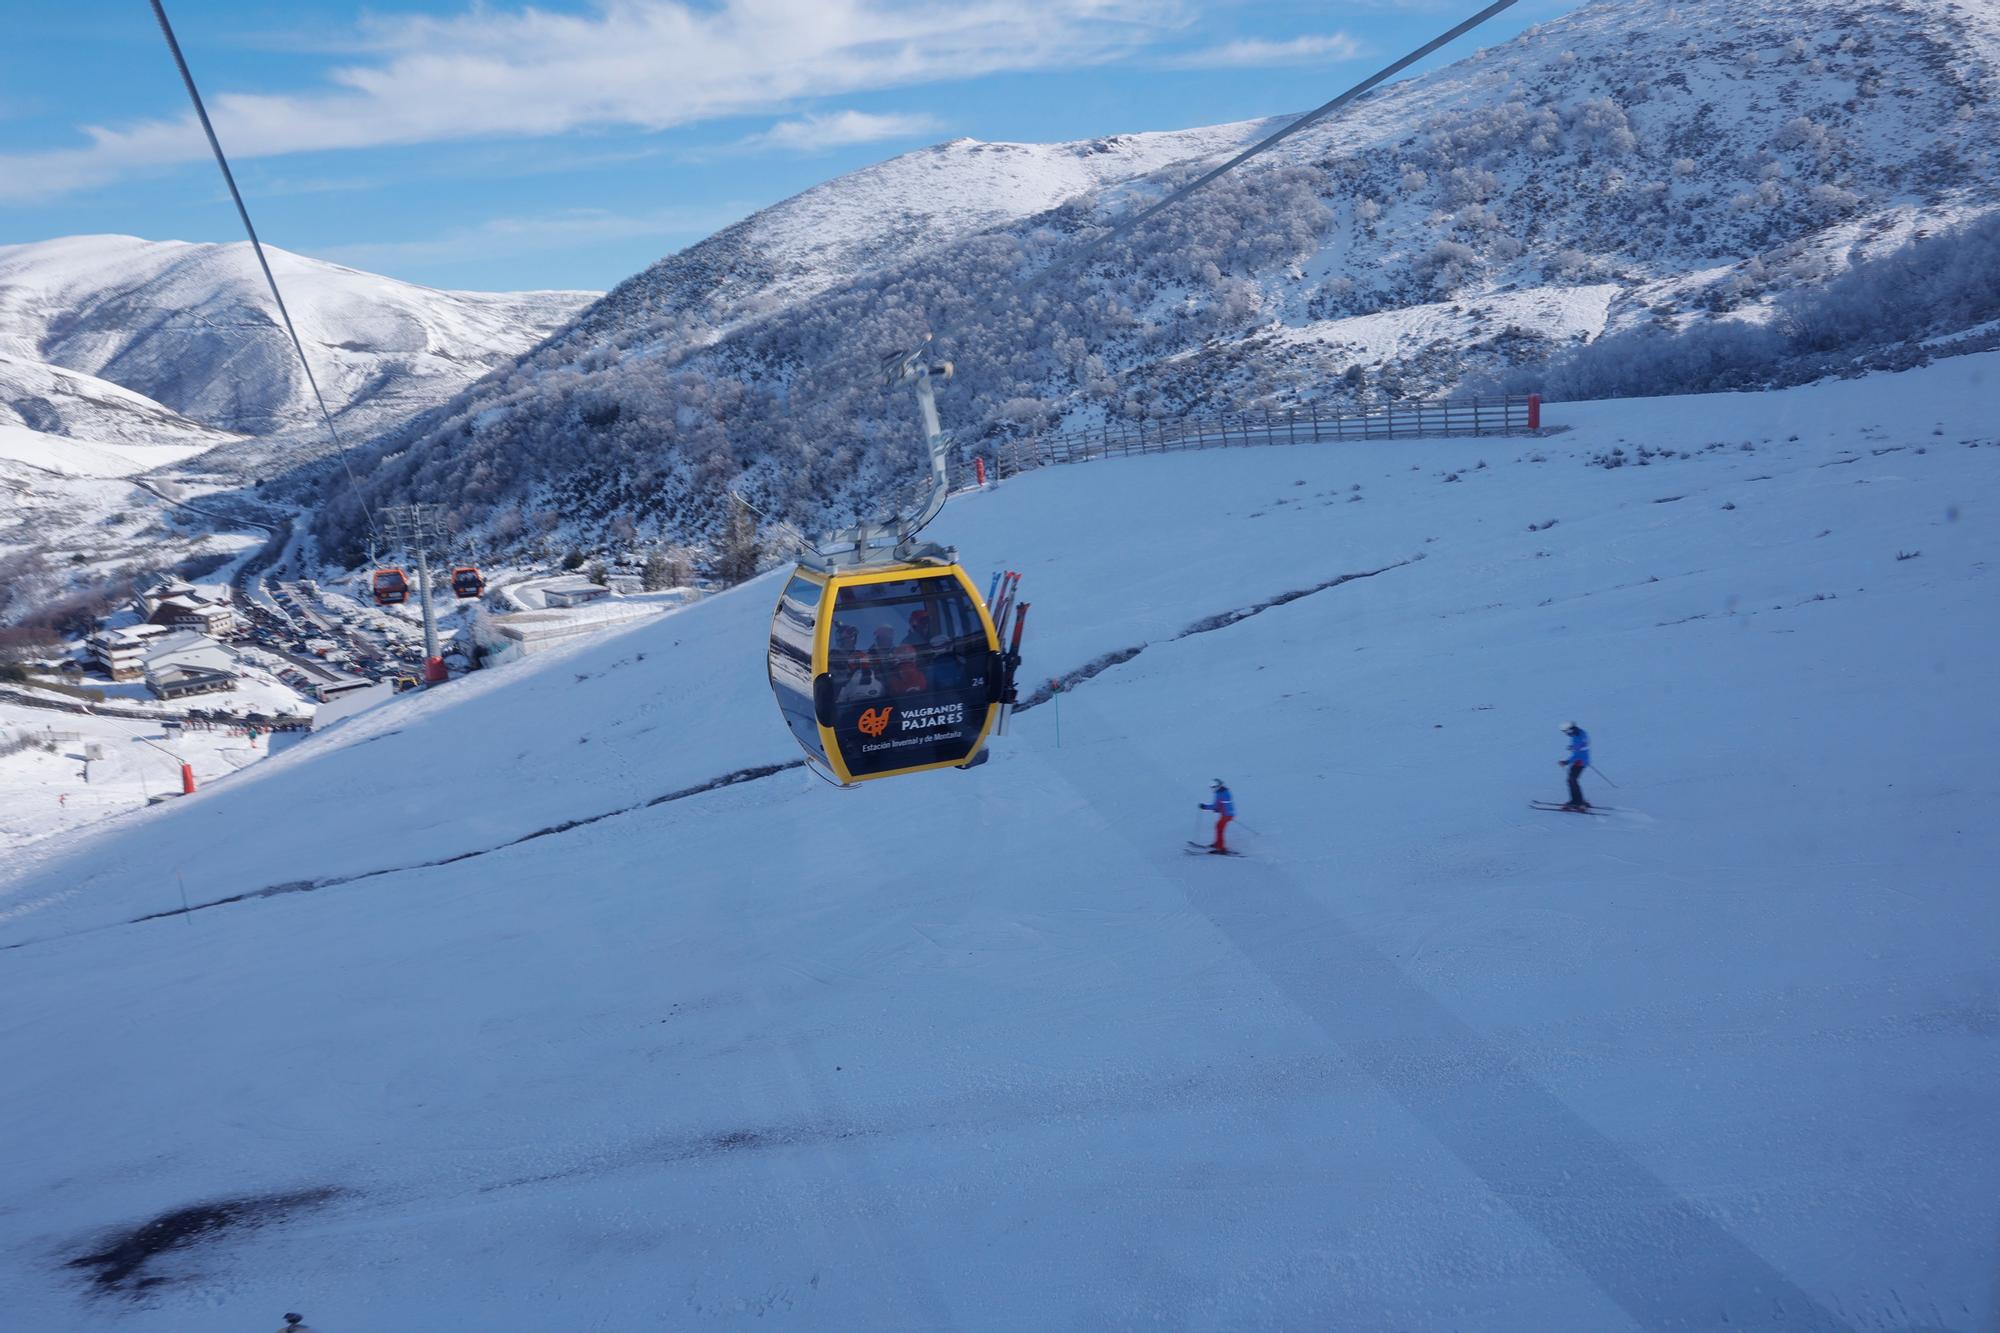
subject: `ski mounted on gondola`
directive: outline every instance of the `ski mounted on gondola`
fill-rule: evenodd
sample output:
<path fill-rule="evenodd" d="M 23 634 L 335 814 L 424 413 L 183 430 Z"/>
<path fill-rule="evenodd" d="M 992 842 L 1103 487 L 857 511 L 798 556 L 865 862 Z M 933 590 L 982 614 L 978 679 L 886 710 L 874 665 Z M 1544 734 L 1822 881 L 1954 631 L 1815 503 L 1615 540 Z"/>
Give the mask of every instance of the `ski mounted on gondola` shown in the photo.
<path fill-rule="evenodd" d="M 1012 708 L 1028 603 L 1018 600 L 1019 573 L 997 572 L 983 600 L 953 550 L 916 537 L 941 509 L 949 492 L 947 438 L 939 427 L 932 381 L 952 375 L 950 362 L 926 363 L 923 345 L 884 361 L 885 380 L 914 386 L 929 450 L 930 485 L 912 510 L 864 521 L 814 543 L 800 539 L 805 549 L 774 610 L 768 654 L 769 679 L 782 716 L 815 772 L 840 785 L 948 767 L 970 768 L 984 761 L 988 737 L 1003 733 Z"/>

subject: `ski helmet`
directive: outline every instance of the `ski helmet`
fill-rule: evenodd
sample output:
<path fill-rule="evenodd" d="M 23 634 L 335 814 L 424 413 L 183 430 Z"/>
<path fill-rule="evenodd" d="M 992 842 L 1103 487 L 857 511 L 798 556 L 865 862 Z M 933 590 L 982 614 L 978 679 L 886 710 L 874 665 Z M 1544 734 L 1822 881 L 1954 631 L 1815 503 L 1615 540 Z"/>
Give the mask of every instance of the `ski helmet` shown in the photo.
<path fill-rule="evenodd" d="M 1564 734 L 1571 734 L 1581 730 L 1574 721 L 1568 721 L 1563 723 L 1560 729 Z"/>
<path fill-rule="evenodd" d="M 1226 785 L 1222 779 L 1217 778 L 1212 781 L 1211 786 L 1212 790 L 1224 788 Z"/>

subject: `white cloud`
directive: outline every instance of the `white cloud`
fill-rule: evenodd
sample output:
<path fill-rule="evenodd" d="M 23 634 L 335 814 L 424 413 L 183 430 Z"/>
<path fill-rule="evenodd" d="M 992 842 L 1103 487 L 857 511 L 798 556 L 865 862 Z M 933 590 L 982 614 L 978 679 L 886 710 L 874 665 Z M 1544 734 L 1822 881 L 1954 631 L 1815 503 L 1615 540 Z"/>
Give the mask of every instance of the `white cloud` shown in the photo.
<path fill-rule="evenodd" d="M 744 140 L 742 146 L 808 153 L 840 147 L 936 134 L 943 129 L 943 123 L 927 113 L 869 113 L 852 110 L 842 110 L 825 113 L 810 113 L 774 124 L 771 128 Z"/>
<path fill-rule="evenodd" d="M 473 256 L 485 260 L 569 249 L 588 242 L 644 237 L 667 243 L 699 239 L 751 212 L 754 206 L 740 201 L 705 207 L 671 207 L 637 213 L 619 213 L 595 209 L 576 209 L 535 216 L 493 218 L 472 226 L 416 240 L 375 242 L 325 248 L 315 252 L 318 257 L 373 271 L 416 261 L 446 261 Z"/>
<path fill-rule="evenodd" d="M 657 131 L 714 118 L 778 111 L 804 100 L 1017 70 L 1075 67 L 1119 59 L 1156 42 L 1180 22 L 1183 0 L 974 0 L 951 6 L 928 0 L 726 0 L 698 5 L 681 0 L 604 0 L 581 15 L 478 5 L 454 17 L 404 17 L 370 23 L 365 57 L 331 71 L 326 88 L 302 94 L 270 95 L 207 90 L 218 133 L 232 158 L 457 141 L 486 136 L 536 137 L 605 126 Z M 191 114 L 113 127 L 85 126 L 86 147 L 0 155 L 0 200 L 15 202 L 58 195 L 205 155 L 205 144 Z M 189 53 L 199 77 L 200 51 Z"/>
<path fill-rule="evenodd" d="M 1245 39 L 1172 57 L 1167 63 L 1182 68 L 1254 68 L 1313 63 L 1336 63 L 1369 54 L 1369 47 L 1346 32 L 1304 36 L 1282 41 Z"/>

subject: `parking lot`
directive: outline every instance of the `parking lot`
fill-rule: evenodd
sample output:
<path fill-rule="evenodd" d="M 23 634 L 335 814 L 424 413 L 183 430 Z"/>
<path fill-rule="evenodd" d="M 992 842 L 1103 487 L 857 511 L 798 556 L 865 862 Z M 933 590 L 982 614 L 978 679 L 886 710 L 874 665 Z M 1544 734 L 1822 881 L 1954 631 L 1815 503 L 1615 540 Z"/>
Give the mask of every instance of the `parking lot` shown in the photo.
<path fill-rule="evenodd" d="M 414 631 L 400 632 L 377 621 L 364 608 L 320 595 L 293 582 L 275 582 L 270 589 L 277 612 L 246 598 L 238 604 L 245 617 L 247 643 L 270 657 L 278 677 L 307 696 L 316 696 L 320 686 L 355 677 L 376 681 L 421 674 L 422 649 Z"/>

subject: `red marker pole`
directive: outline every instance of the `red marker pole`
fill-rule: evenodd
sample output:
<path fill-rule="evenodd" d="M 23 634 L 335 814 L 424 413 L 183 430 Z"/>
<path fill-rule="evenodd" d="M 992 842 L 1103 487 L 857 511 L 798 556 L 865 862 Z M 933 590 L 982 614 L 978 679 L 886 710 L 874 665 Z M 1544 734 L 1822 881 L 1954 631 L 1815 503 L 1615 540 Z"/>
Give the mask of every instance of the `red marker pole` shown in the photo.
<path fill-rule="evenodd" d="M 181 768 L 183 795 L 190 795 L 196 793 L 196 780 L 190 764 L 182 761 Z"/>
<path fill-rule="evenodd" d="M 986 470 L 983 457 L 976 457 L 974 461 L 977 485 L 982 489 L 986 487 Z"/>
<path fill-rule="evenodd" d="M 1528 417 L 1527 425 L 1529 430 L 1539 430 L 1541 426 L 1541 408 L 1542 402 L 1540 394 L 1530 394 L 1527 399 Z"/>

